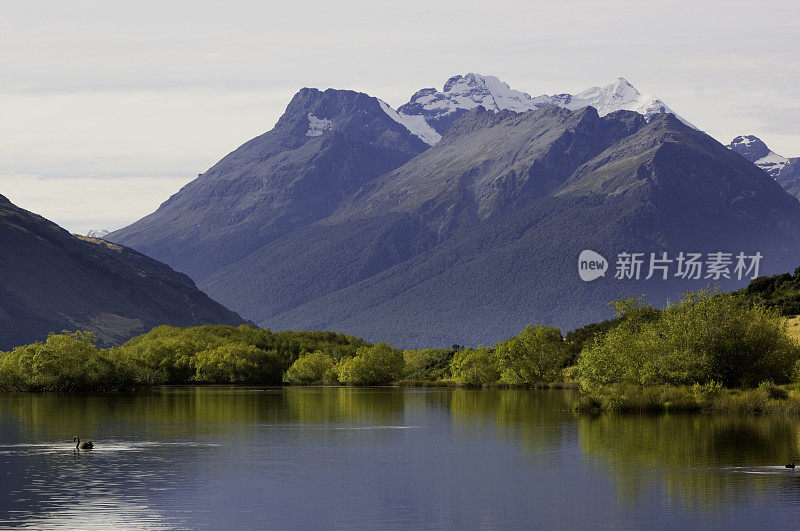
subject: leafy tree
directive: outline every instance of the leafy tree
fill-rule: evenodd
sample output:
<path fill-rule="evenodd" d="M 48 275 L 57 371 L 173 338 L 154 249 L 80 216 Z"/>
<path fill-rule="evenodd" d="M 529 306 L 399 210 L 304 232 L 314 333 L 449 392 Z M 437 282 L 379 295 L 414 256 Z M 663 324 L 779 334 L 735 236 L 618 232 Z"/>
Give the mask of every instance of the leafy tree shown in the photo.
<path fill-rule="evenodd" d="M 404 376 L 405 364 L 402 351 L 397 350 L 385 343 L 379 343 L 371 347 L 362 347 L 358 349 L 356 356 L 343 360 L 338 367 L 338 378 L 340 382 L 355 385 L 375 385 L 386 384 L 398 380 Z"/>
<path fill-rule="evenodd" d="M 95 338 L 91 333 L 82 331 L 74 332 L 65 331 L 60 334 L 50 334 L 46 341 L 18 347 L 0 356 L 0 382 L 5 390 L 38 391 L 114 390 L 130 386 L 134 382 L 129 381 L 130 376 L 127 371 L 117 370 L 113 361 L 106 352 L 98 349 L 94 344 Z"/>
<path fill-rule="evenodd" d="M 781 384 L 789 381 L 800 350 L 786 333 L 786 324 L 777 310 L 750 303 L 740 295 L 724 295 L 716 291 L 703 290 L 687 293 L 678 303 L 669 305 L 656 320 L 631 317 L 584 349 L 579 359 L 579 377 L 582 387 L 588 389 L 611 384 L 624 383 L 646 386 L 666 384 L 679 385 L 705 384 L 715 381 L 727 387 L 754 386 L 767 379 Z M 625 303 L 617 306 L 625 312 L 638 311 Z"/>
<path fill-rule="evenodd" d="M 792 274 L 787 273 L 766 277 L 759 277 L 753 280 L 740 292 L 747 298 L 758 302 L 769 308 L 774 308 L 784 315 L 800 315 L 800 266 Z"/>
<path fill-rule="evenodd" d="M 276 350 L 265 351 L 253 345 L 239 344 L 229 344 L 196 353 L 192 359 L 192 365 L 196 371 L 194 381 L 202 383 L 256 384 L 275 381 L 281 375 L 281 368 L 279 358 Z"/>
<path fill-rule="evenodd" d="M 567 333 L 565 338 L 569 355 L 566 365 L 575 364 L 582 350 L 587 347 L 592 345 L 597 337 L 607 333 L 621 324 L 624 320 L 643 321 L 655 321 L 661 315 L 659 310 L 649 306 L 644 298 L 631 298 L 609 304 L 616 310 L 617 317 L 596 323 L 591 323 Z"/>
<path fill-rule="evenodd" d="M 331 379 L 332 370 L 335 364 L 334 358 L 320 351 L 317 351 L 313 353 L 301 356 L 297 359 L 287 371 L 284 376 L 284 381 L 291 383 L 316 383 Z"/>
<path fill-rule="evenodd" d="M 498 366 L 497 360 L 492 350 L 486 347 L 480 346 L 475 349 L 468 348 L 459 351 L 454 354 L 451 364 L 451 373 L 454 380 L 461 385 L 476 386 L 496 382 L 500 377 L 500 372 Z"/>
<path fill-rule="evenodd" d="M 448 349 L 413 349 L 403 351 L 408 378 L 418 380 L 438 380 L 450 377 L 450 363 L 456 350 Z"/>
<path fill-rule="evenodd" d="M 728 387 L 744 386 L 752 387 L 767 379 L 782 384 L 790 380 L 794 364 L 800 355 L 800 350 L 786 333 L 786 324 L 777 309 L 769 309 L 759 304 L 751 304 L 740 295 L 723 295 L 717 291 L 688 292 L 677 305 L 672 305 L 665 310 L 658 323 L 658 340 L 669 350 L 662 355 L 670 361 L 665 368 L 677 367 L 677 374 L 666 373 L 665 378 L 683 382 L 694 380 L 703 383 L 714 380 Z M 685 356 L 691 356 L 688 362 L 678 359 Z"/>
<path fill-rule="evenodd" d="M 528 384 L 544 381 L 552 381 L 559 376 L 568 359 L 567 347 L 558 328 L 547 326 L 538 326 L 528 325 L 519 335 L 495 345 L 495 353 L 503 380 L 511 383 Z"/>

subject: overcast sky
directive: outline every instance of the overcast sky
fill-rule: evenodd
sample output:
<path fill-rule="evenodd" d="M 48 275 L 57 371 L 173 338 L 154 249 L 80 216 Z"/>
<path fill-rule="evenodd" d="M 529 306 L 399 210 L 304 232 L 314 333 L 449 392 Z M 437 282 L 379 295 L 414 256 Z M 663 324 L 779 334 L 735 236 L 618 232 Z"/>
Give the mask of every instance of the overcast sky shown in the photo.
<path fill-rule="evenodd" d="M 800 64 L 798 60 L 800 9 L 795 1 L 619 1 L 541 2 L 523 1 L 327 1 L 281 2 L 232 0 L 220 1 L 70 1 L 0 0 L 0 192 L 21 206 L 46 216 L 72 231 L 84 232 L 90 227 L 117 229 L 148 213 L 195 176 L 242 143 L 272 127 L 295 92 L 303 86 L 356 89 L 381 98 L 397 107 L 421 87 L 440 87 L 450 75 L 472 72 L 496 75 L 514 88 L 534 95 L 578 91 L 624 76 L 642 92 L 656 95 L 677 112 L 725 144 L 737 134 L 754 133 L 775 151 L 788 156 L 800 156 Z"/>

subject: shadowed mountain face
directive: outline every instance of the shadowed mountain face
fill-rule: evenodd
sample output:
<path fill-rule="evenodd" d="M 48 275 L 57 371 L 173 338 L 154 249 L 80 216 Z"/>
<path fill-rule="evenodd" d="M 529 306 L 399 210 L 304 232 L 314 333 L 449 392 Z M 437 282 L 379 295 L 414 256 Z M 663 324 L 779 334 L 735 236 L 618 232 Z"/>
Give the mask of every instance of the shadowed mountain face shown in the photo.
<path fill-rule="evenodd" d="M 156 212 L 104 238 L 131 246 L 188 274 L 201 283 L 220 268 L 244 258 L 265 244 L 298 228 L 326 217 L 335 211 L 341 201 L 370 180 L 401 165 L 429 146 L 390 117 L 383 109 L 378 99 L 354 91 L 303 89 L 295 95 L 274 129 L 244 144 L 165 202 Z"/>
<path fill-rule="evenodd" d="M 239 316 L 208 297 L 185 275 L 177 273 L 169 267 L 128 248 L 99 239 L 72 235 L 48 220 L 17 207 L 0 195 L 0 271 L 0 349 L 47 338 L 47 333 L 78 329 L 93 331 L 104 344 L 118 343 L 161 324 L 184 326 L 216 323 L 236 325 L 244 322 Z"/>
<path fill-rule="evenodd" d="M 648 263 L 644 265 L 640 281 L 614 279 L 615 257 L 622 252 L 667 252 L 673 259 L 680 253 L 762 253 L 760 274 L 792 270 L 800 259 L 800 204 L 753 164 L 668 113 L 656 113 L 649 122 L 633 111 L 618 111 L 602 117 L 591 107 L 573 110 L 551 106 L 526 112 L 468 110 L 449 127 L 439 143 L 397 166 L 361 179 L 357 187 L 344 189 L 317 219 L 306 219 L 220 267 L 208 267 L 206 255 L 217 252 L 211 247 L 200 254 L 178 241 L 175 254 L 185 253 L 208 269 L 199 282 L 210 294 L 261 325 L 282 328 L 337 330 L 407 346 L 491 343 L 516 333 L 528 322 L 571 328 L 609 315 L 604 303 L 617 297 L 647 294 L 652 302 L 661 305 L 684 290 L 705 286 L 712 280 L 675 278 L 646 280 Z M 593 282 L 581 282 L 577 270 L 578 255 L 587 248 L 607 257 L 610 271 Z M 230 225 L 213 220 L 213 210 L 199 205 L 193 215 L 203 216 L 210 232 L 231 230 Z M 156 229 L 147 229 L 136 236 L 151 246 Z M 738 281 L 719 279 L 723 287 L 743 287 L 749 278 Z M 307 202 L 327 196 L 309 188 Z M 173 202 L 199 179 L 164 205 Z M 117 234 L 131 234 L 135 225 Z M 153 227 L 168 226 L 166 218 Z M 199 189 L 215 187 L 207 181 Z"/>

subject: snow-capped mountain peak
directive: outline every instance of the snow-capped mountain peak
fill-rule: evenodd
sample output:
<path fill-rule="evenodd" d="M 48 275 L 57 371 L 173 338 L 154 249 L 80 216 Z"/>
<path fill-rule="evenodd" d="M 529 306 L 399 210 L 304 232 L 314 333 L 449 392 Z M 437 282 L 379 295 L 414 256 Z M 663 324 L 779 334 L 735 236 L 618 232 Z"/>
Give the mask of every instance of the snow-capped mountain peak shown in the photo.
<path fill-rule="evenodd" d="M 728 148 L 740 154 L 749 160 L 775 178 L 781 173 L 781 170 L 791 162 L 790 158 L 782 156 L 770 150 L 764 142 L 754 135 L 741 135 L 733 139 Z"/>
<path fill-rule="evenodd" d="M 620 110 L 634 111 L 643 115 L 648 121 L 658 114 L 663 113 L 674 113 L 684 124 L 697 128 L 689 122 L 681 117 L 655 96 L 640 93 L 634 86 L 623 77 L 619 78 L 608 85 L 592 87 L 574 95 L 567 104 L 562 105 L 568 108 L 574 110 L 590 105 L 596 108 L 601 116 Z"/>
<path fill-rule="evenodd" d="M 91 229 L 87 232 L 86 237 L 97 238 L 102 239 L 110 233 L 110 231 L 105 229 Z"/>
<path fill-rule="evenodd" d="M 552 104 L 547 98 L 532 98 L 529 94 L 513 89 L 496 77 L 471 73 L 464 75 L 457 75 L 448 79 L 441 92 L 431 88 L 425 88 L 416 92 L 409 102 L 398 108 L 398 114 L 406 116 L 421 116 L 439 135 L 443 134 L 460 114 L 480 106 L 495 112 L 506 110 L 522 112 Z"/>
<path fill-rule="evenodd" d="M 461 113 L 480 106 L 495 112 L 506 110 L 521 112 L 540 108 L 550 104 L 574 110 L 590 105 L 596 108 L 601 116 L 620 110 L 629 110 L 641 113 L 648 121 L 657 114 L 666 112 L 675 113 L 655 96 L 641 94 L 632 84 L 622 77 L 607 85 L 592 87 L 574 95 L 564 93 L 551 96 L 546 94 L 532 98 L 528 93 L 511 89 L 508 84 L 493 76 L 470 73 L 451 77 L 440 92 L 433 88 L 425 88 L 416 92 L 408 103 L 398 108 L 400 116 L 421 116 L 438 134 L 443 134 Z M 693 125 L 676 114 L 681 121 L 693 127 Z"/>
<path fill-rule="evenodd" d="M 474 108 L 480 105 L 491 111 L 509 110 L 523 112 L 541 105 L 534 101 L 529 94 L 511 89 L 508 84 L 503 82 L 494 76 L 486 76 L 473 73 L 469 73 L 463 76 L 457 75 L 452 77 L 444 84 L 443 91 L 451 102 L 456 103 L 459 108 Z M 456 110 L 450 106 L 449 112 Z"/>
<path fill-rule="evenodd" d="M 625 106 L 638 101 L 642 95 L 637 89 L 624 78 L 620 77 L 609 85 L 591 87 L 573 96 L 573 101 L 577 101 L 583 104 L 595 104 L 605 108 Z M 598 107 L 598 112 L 602 114 L 601 109 Z M 621 110 L 617 108 L 613 110 Z"/>

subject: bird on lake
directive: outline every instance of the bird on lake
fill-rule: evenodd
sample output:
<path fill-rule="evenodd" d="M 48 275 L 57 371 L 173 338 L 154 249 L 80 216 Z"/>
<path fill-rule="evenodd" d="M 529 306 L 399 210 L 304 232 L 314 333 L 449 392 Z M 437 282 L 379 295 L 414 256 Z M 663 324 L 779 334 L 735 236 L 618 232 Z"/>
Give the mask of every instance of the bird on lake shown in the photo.
<path fill-rule="evenodd" d="M 73 442 L 76 442 L 76 449 L 81 450 L 91 450 L 94 446 L 92 441 L 88 441 L 82 442 L 80 441 L 79 437 L 75 436 L 73 438 Z"/>
<path fill-rule="evenodd" d="M 789 464 L 785 465 L 785 468 L 790 469 L 794 469 L 795 467 L 795 463 L 794 461 Z"/>

